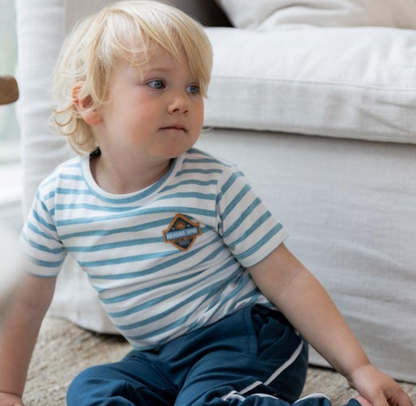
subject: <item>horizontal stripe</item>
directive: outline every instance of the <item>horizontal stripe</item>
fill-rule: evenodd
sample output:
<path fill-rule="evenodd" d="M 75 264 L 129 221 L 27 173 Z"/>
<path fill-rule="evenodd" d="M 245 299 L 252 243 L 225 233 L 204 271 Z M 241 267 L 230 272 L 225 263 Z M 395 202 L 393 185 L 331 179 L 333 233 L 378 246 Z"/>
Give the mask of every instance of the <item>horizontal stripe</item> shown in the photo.
<path fill-rule="evenodd" d="M 46 180 L 42 182 L 39 188 L 41 190 L 45 189 L 53 183 L 56 182 L 59 177 L 59 173 L 58 175 L 55 175 L 59 172 L 60 168 L 59 166 Z M 73 164 L 69 164 L 71 163 L 67 162 L 64 164 L 65 168 L 76 168 L 80 170 L 81 166 L 80 162 L 75 163 Z M 67 176 L 69 175 L 61 174 L 63 176 Z"/>
<path fill-rule="evenodd" d="M 242 172 L 240 171 L 241 172 L 233 173 L 231 175 L 221 188 L 221 196 L 225 194 L 228 190 L 239 177 L 243 177 L 244 176 Z"/>
<path fill-rule="evenodd" d="M 183 287 L 174 291 L 161 296 L 150 300 L 132 308 L 118 312 L 109 312 L 108 315 L 112 318 L 118 318 L 127 316 L 132 314 L 141 312 L 163 302 L 167 301 L 172 298 L 178 296 L 184 296 L 181 295 L 193 287 L 193 283 L 191 283 Z M 215 282 L 215 283 L 195 293 L 191 296 L 181 303 L 184 305 L 188 304 L 197 298 L 211 291 L 217 286 L 218 286 L 219 282 Z M 131 325 L 122 325 L 124 326 L 117 325 L 117 328 L 125 330 L 135 328 L 137 324 L 136 323 Z M 166 314 L 172 313 L 172 308 L 170 308 Z M 160 313 L 157 319 L 162 318 Z M 141 327 L 144 324 L 140 324 Z"/>
<path fill-rule="evenodd" d="M 133 240 L 121 241 L 91 246 L 68 246 L 67 249 L 68 252 L 81 252 L 88 253 L 100 251 L 107 250 L 137 246 L 149 244 L 154 244 L 159 243 L 164 241 L 163 237 L 157 237 L 153 238 L 135 239 Z"/>
<path fill-rule="evenodd" d="M 199 156 L 210 157 L 214 157 L 208 153 L 207 152 L 194 147 L 193 147 L 189 149 L 187 155 L 189 157 Z"/>
<path fill-rule="evenodd" d="M 61 254 L 65 251 L 64 248 L 57 248 L 53 249 L 41 244 L 39 244 L 33 241 L 28 238 L 24 231 L 22 231 L 21 235 L 24 241 L 27 243 L 32 247 L 40 251 L 46 252 L 52 254 Z"/>
<path fill-rule="evenodd" d="M 210 154 L 204 151 L 200 150 L 196 148 L 193 148 L 188 151 L 188 159 L 194 160 L 200 158 L 194 158 L 197 157 L 203 156 L 209 159 L 213 159 L 215 164 L 216 163 L 220 165 L 229 168 L 233 166 L 233 165 L 234 164 L 230 163 L 225 162 L 227 161 L 221 160 Z M 185 158 L 184 163 L 186 160 Z"/>
<path fill-rule="evenodd" d="M 56 241 L 53 237 L 40 230 L 28 220 L 26 222 L 26 227 L 30 230 L 42 237 L 46 239 L 52 240 Z"/>
<path fill-rule="evenodd" d="M 247 306 L 249 306 L 257 301 L 259 295 L 261 295 L 261 292 L 257 286 L 256 285 L 253 289 L 246 294 L 240 297 L 240 300 L 243 301 L 250 299 L 250 302 L 248 302 Z"/>
<path fill-rule="evenodd" d="M 71 204 L 56 204 L 55 210 L 60 211 L 86 210 L 112 212 L 116 213 L 137 210 L 141 207 L 123 207 L 115 206 L 117 207 L 97 205 L 82 203 L 73 203 Z"/>
<path fill-rule="evenodd" d="M 33 209 L 32 210 L 32 215 L 37 222 L 41 224 L 41 225 L 54 232 L 56 231 L 56 227 L 52 224 L 49 223 L 44 219 Z"/>
<path fill-rule="evenodd" d="M 181 206 L 170 206 L 168 207 L 156 207 L 148 209 L 137 210 L 132 213 L 131 212 L 125 213 L 121 213 L 116 215 L 108 216 L 95 216 L 63 220 L 59 220 L 55 223 L 58 227 L 74 225 L 81 224 L 86 224 L 98 222 L 106 222 L 126 218 L 149 215 L 155 214 L 168 213 L 178 213 L 185 212 L 189 214 L 203 215 L 209 217 L 215 217 L 217 213 L 213 210 L 208 210 L 189 207 Z"/>
<path fill-rule="evenodd" d="M 127 233 L 135 233 L 143 231 L 161 226 L 165 226 L 170 224 L 171 220 L 169 217 L 168 219 L 164 219 L 146 223 L 135 226 L 119 228 L 111 229 L 90 230 L 86 231 L 66 234 L 61 234 L 61 239 L 64 240 L 74 238 L 81 238 L 93 236 L 107 236 L 116 234 Z"/>
<path fill-rule="evenodd" d="M 82 176 L 78 175 L 60 174 L 59 177 L 59 179 L 68 180 L 82 181 L 85 179 Z"/>
<path fill-rule="evenodd" d="M 236 195 L 224 210 L 222 216 L 221 216 L 224 221 L 228 216 L 235 208 L 241 201 L 245 195 L 249 192 L 251 188 L 249 185 L 245 185 L 241 191 Z"/>
<path fill-rule="evenodd" d="M 240 279 L 237 286 L 230 293 L 223 297 L 222 297 L 218 307 L 220 308 L 225 305 L 229 303 L 231 299 L 237 296 L 252 280 L 251 276 L 248 274 L 241 278 Z"/>
<path fill-rule="evenodd" d="M 40 188 L 39 186 L 39 191 L 46 189 L 49 186 L 57 181 L 58 177 L 59 176 L 53 176 L 49 178 L 48 179 L 48 180 L 41 183 Z"/>
<path fill-rule="evenodd" d="M 91 192 L 87 189 L 73 189 L 58 187 L 55 192 L 56 194 L 65 195 L 91 195 Z"/>
<path fill-rule="evenodd" d="M 211 312 L 211 318 L 213 317 L 222 310 L 225 304 L 222 300 L 222 291 L 228 287 L 223 282 L 224 289 L 219 289 L 210 295 L 206 297 L 204 304 L 206 308 L 206 313 Z M 235 281 L 244 272 L 244 268 L 240 266 L 230 276 L 227 280 L 230 284 L 233 280 Z M 197 320 L 194 324 L 190 326 L 191 329 L 204 326 L 208 321 L 208 319 L 204 324 Z M 212 310 L 216 308 L 216 309 L 213 313 Z M 210 299 L 215 296 L 212 300 Z"/>
<path fill-rule="evenodd" d="M 121 302 L 146 293 L 150 292 L 150 291 L 159 289 L 169 285 L 174 285 L 181 282 L 188 280 L 193 280 L 195 277 L 200 276 L 203 271 L 199 271 L 197 272 L 193 272 L 179 278 L 172 279 L 155 285 L 128 293 L 123 295 L 110 298 L 99 298 L 103 304 L 109 304 Z M 233 259 L 228 262 L 217 270 L 211 276 L 221 272 L 233 265 L 236 261 Z M 100 291 L 104 292 L 105 290 Z"/>
<path fill-rule="evenodd" d="M 185 174 L 221 174 L 223 171 L 219 169 L 186 169 L 177 173 L 176 176 L 177 177 L 181 176 Z"/>
<path fill-rule="evenodd" d="M 81 168 L 81 165 L 78 161 L 77 163 L 69 164 L 66 166 L 69 168 Z"/>
<path fill-rule="evenodd" d="M 213 158 L 188 158 L 183 161 L 185 163 L 213 163 L 217 164 L 219 163 L 218 160 L 217 160 Z"/>
<path fill-rule="evenodd" d="M 162 252 L 146 254 L 136 255 L 131 256 L 114 258 L 105 260 L 91 261 L 77 261 L 81 267 L 88 268 L 101 267 L 129 263 L 133 263 L 146 260 L 153 259 L 162 258 L 174 255 L 178 253 L 177 249 L 173 250 Z"/>
<path fill-rule="evenodd" d="M 261 202 L 260 198 L 256 198 L 250 205 L 238 218 L 229 228 L 224 231 L 223 235 L 224 239 L 227 239 L 230 234 L 232 233 L 240 227 L 243 222 L 251 215 L 256 207 L 258 207 Z"/>
<path fill-rule="evenodd" d="M 174 279 L 170 280 L 138 290 L 136 290 L 130 293 L 123 295 L 110 298 L 99 298 L 103 304 L 109 304 L 118 303 L 147 293 L 153 291 L 160 289 L 166 286 L 173 285 L 191 279 L 196 276 L 201 274 L 201 272 L 194 272 L 196 273 L 186 275 L 179 278 Z M 104 289 L 99 292 L 102 293 L 108 290 Z"/>
<path fill-rule="evenodd" d="M 49 211 L 46 205 L 41 199 L 39 191 L 38 191 L 35 196 L 35 197 L 39 203 L 42 209 L 47 213 L 49 213 Z"/>
<path fill-rule="evenodd" d="M 249 229 L 247 229 L 239 239 L 229 244 L 232 247 L 238 246 L 240 244 L 245 240 L 248 238 L 260 227 L 271 217 L 271 213 L 269 212 L 265 212 L 259 219 L 255 221 Z"/>
<path fill-rule="evenodd" d="M 179 192 L 174 194 L 162 196 L 156 200 L 159 200 L 157 201 L 171 199 L 192 198 L 198 199 L 201 200 L 210 200 L 214 201 L 217 195 L 213 194 L 206 194 L 195 192 Z"/>
<path fill-rule="evenodd" d="M 248 257 L 252 255 L 256 252 L 262 247 L 270 240 L 283 228 L 281 224 L 277 224 L 273 229 L 268 232 L 265 236 L 252 247 L 241 254 L 238 255 L 238 259 L 241 260 Z"/>
<path fill-rule="evenodd" d="M 216 237 L 213 241 L 199 248 L 189 252 L 182 254 L 182 255 L 172 259 L 150 268 L 140 271 L 124 273 L 119 273 L 115 275 L 93 275 L 89 274 L 90 279 L 114 280 L 121 279 L 136 278 L 142 276 L 146 276 L 153 273 L 160 271 L 164 269 L 178 264 L 199 253 L 203 249 L 219 240 L 219 237 Z"/>
<path fill-rule="evenodd" d="M 188 313 L 188 314 L 179 319 L 156 330 L 154 330 L 149 333 L 143 334 L 136 336 L 132 337 L 128 335 L 126 335 L 126 337 L 134 340 L 144 340 L 167 332 L 186 323 L 186 322 L 192 315 L 192 313 Z M 116 328 L 120 329 L 119 327 Z"/>
<path fill-rule="evenodd" d="M 29 261 L 34 264 L 45 268 L 59 268 L 62 266 L 63 260 L 59 261 L 50 261 L 40 260 L 35 258 L 31 256 L 27 256 Z"/>
<path fill-rule="evenodd" d="M 56 193 L 55 191 L 52 191 L 48 193 L 44 196 L 44 201 L 53 200 L 55 199 Z"/>
<path fill-rule="evenodd" d="M 140 336 L 139 337 L 148 338 L 150 338 L 158 335 L 162 333 L 165 333 L 174 328 L 177 327 L 183 323 L 179 324 L 177 323 L 181 321 L 182 320 L 187 320 L 193 315 L 192 313 L 188 313 L 188 315 L 183 317 L 177 321 L 174 322 L 164 327 L 157 329 L 152 329 L 152 331 L 151 332 L 144 335 Z M 215 290 L 216 292 L 215 286 L 210 286 L 203 290 L 203 295 L 198 294 L 198 297 L 202 297 L 205 294 L 207 298 L 212 296 L 215 295 Z M 177 308 L 184 307 L 185 305 L 189 305 L 192 301 L 187 300 L 185 304 L 184 302 L 181 306 Z M 122 331 L 123 327 L 118 326 L 116 327 Z M 136 335 L 134 339 L 138 338 Z M 128 334 L 127 337 L 129 337 Z"/>
<path fill-rule="evenodd" d="M 116 325 L 116 328 L 120 330 L 120 331 L 131 330 L 136 328 L 140 328 L 169 316 L 171 314 L 195 301 L 195 300 L 207 295 L 208 294 L 212 296 L 216 290 L 216 286 L 220 283 L 217 282 L 211 286 L 209 286 L 197 292 L 185 300 L 166 310 L 156 315 L 141 321 L 126 325 Z"/>
<path fill-rule="evenodd" d="M 205 186 L 216 185 L 219 183 L 216 179 L 204 181 L 192 179 L 188 180 L 184 180 L 173 185 L 171 185 L 164 187 L 161 191 L 161 193 L 183 186 L 188 185 Z"/>

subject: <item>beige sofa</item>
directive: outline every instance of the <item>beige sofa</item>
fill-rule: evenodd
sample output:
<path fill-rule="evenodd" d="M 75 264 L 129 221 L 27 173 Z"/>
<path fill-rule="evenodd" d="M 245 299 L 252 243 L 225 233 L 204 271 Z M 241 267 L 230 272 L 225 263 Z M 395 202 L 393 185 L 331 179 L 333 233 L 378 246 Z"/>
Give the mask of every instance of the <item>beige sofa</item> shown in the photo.
<path fill-rule="evenodd" d="M 416 255 L 416 195 L 415 191 L 416 169 L 416 47 L 416 13 L 412 13 L 416 5 L 413 0 L 379 1 L 377 10 L 372 9 L 365 0 L 334 0 L 330 10 L 325 10 L 325 1 L 316 0 L 316 7 L 295 7 L 295 1 L 250 0 L 184 0 L 174 2 L 211 27 L 205 29 L 213 44 L 215 56 L 213 78 L 206 106 L 206 129 L 198 142 L 199 147 L 238 163 L 269 208 L 292 233 L 286 244 L 318 278 L 330 293 L 375 364 L 398 380 L 416 383 Z M 21 91 L 20 112 L 24 172 L 25 210 L 29 210 L 37 185 L 54 167 L 72 155 L 64 140 L 53 132 L 47 124 L 50 113 L 48 92 L 51 70 L 64 37 L 74 20 L 107 2 L 103 0 L 18 0 L 19 80 Z M 58 281 L 58 289 L 50 314 L 64 318 L 80 326 L 99 333 L 114 333 L 84 274 L 69 259 Z M 85 347 L 90 348 L 89 339 L 100 345 L 111 338 L 81 331 L 73 326 L 72 334 L 85 335 Z M 53 321 L 48 320 L 42 338 L 54 331 Z M 311 354 L 311 364 L 326 365 L 316 353 Z M 72 358 L 76 368 L 84 365 L 79 351 L 80 360 Z M 59 334 L 52 339 L 71 345 Z M 46 351 L 51 344 L 45 337 L 42 348 Z M 28 387 L 37 381 L 33 371 Z M 45 394 L 39 404 L 49 404 Z"/>

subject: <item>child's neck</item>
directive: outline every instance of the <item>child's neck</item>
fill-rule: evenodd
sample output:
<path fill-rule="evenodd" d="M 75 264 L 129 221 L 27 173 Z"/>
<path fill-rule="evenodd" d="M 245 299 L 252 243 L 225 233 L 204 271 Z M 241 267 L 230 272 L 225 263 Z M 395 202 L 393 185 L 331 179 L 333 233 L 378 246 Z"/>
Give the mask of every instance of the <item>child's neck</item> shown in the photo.
<path fill-rule="evenodd" d="M 135 160 L 134 165 L 130 165 L 128 161 L 124 161 L 115 163 L 107 161 L 101 154 L 97 156 L 91 157 L 90 164 L 91 173 L 95 181 L 99 187 L 109 193 L 116 194 L 125 194 L 137 192 L 151 185 L 161 178 L 170 168 L 173 160 L 169 159 L 156 162 L 152 164 L 141 165 Z"/>

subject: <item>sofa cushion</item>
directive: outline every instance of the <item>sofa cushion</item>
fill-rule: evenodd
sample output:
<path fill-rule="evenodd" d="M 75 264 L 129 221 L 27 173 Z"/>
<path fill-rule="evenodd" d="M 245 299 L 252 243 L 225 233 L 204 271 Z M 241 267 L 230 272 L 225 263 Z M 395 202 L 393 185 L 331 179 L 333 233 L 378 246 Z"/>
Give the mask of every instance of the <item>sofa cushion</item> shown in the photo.
<path fill-rule="evenodd" d="M 323 27 L 379 26 L 412 29 L 416 29 L 416 2 L 412 0 L 379 0 L 375 1 L 361 0 L 317 0 L 306 2 L 289 0 L 216 0 L 236 27 L 241 28 L 263 30 L 267 29 L 303 27 L 312 26 Z"/>
<path fill-rule="evenodd" d="M 360 27 L 259 32 L 229 28 L 206 28 L 214 49 L 214 68 L 206 106 L 205 125 L 216 127 L 263 130 L 378 141 L 416 143 L 416 116 L 414 108 L 416 104 L 416 31 L 374 27 Z"/>

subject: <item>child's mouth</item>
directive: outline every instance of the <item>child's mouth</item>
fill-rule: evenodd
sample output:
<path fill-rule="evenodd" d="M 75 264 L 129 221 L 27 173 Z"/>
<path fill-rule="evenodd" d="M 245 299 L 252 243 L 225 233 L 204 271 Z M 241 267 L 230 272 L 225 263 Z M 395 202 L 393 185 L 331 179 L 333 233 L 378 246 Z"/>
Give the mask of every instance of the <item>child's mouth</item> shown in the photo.
<path fill-rule="evenodd" d="M 161 130 L 171 130 L 178 131 L 187 132 L 186 128 L 185 127 L 181 125 L 175 125 L 177 124 L 170 126 L 162 127 Z"/>

